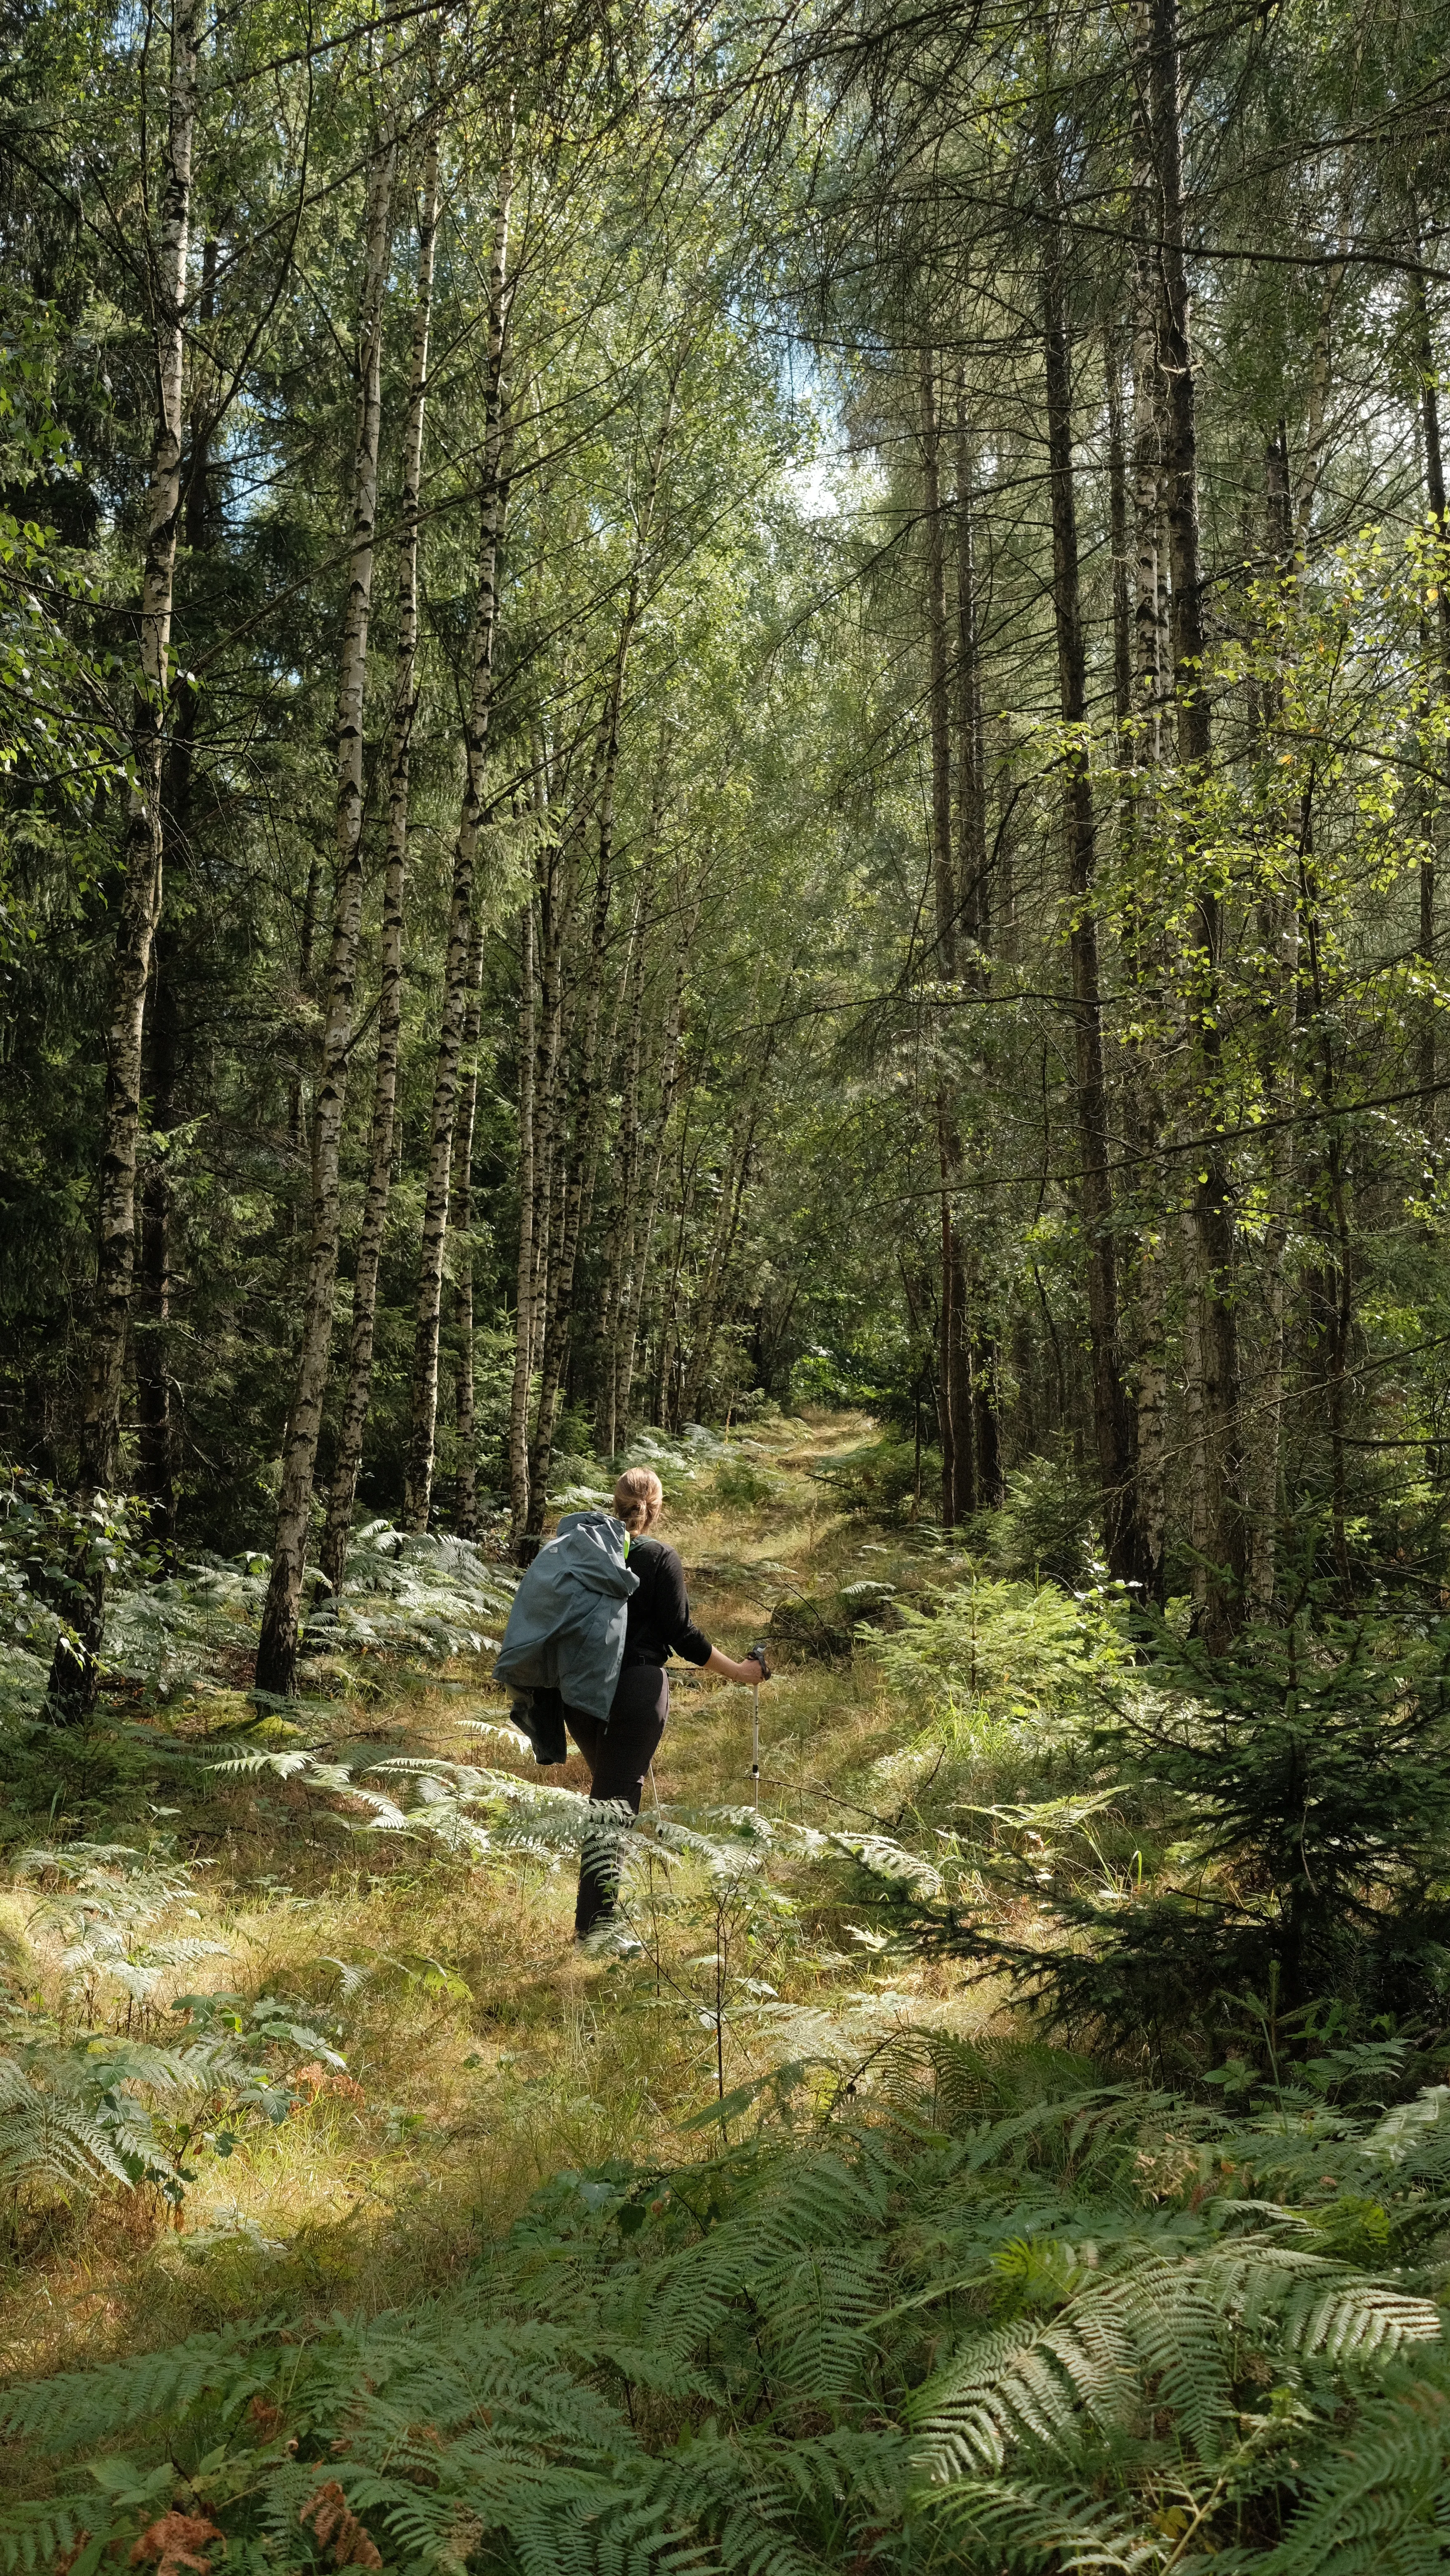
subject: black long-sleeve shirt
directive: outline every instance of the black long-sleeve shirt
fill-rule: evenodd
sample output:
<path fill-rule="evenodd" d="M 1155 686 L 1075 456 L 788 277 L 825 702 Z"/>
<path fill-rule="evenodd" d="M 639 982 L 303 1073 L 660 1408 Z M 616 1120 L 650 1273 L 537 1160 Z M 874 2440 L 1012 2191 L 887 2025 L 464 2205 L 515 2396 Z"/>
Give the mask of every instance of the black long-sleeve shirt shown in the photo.
<path fill-rule="evenodd" d="M 713 1648 L 691 1618 L 683 1567 L 676 1550 L 657 1539 L 639 1535 L 630 1539 L 628 1566 L 639 1578 L 639 1588 L 628 1601 L 623 1669 L 647 1665 L 662 1667 L 673 1652 L 698 1666 L 706 1663 Z"/>

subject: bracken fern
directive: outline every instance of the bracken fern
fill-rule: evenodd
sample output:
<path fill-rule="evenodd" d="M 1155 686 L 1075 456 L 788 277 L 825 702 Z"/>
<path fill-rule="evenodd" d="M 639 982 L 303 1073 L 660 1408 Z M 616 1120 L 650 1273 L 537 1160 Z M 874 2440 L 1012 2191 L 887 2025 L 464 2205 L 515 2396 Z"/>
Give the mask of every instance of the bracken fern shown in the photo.
<path fill-rule="evenodd" d="M 1039 2051 L 973 2053 L 933 2036 L 882 2054 L 846 2120 L 748 2138 L 693 2166 L 559 2176 L 457 2294 L 401 2315 L 196 2337 L 176 2350 L 10 2390 L 3 2421 L 56 2459 L 54 2502 L 0 2513 L 0 2564 L 46 2566 L 84 2530 L 123 2542 L 166 2505 L 211 2515 L 234 2557 L 267 2546 L 289 2567 L 327 2560 L 313 2529 L 324 2485 L 385 2568 L 714 2572 L 785 2576 L 841 2566 L 1165 2570 L 1201 2561 L 1282 2571 L 1439 2566 L 1450 2464 L 1450 2365 L 1438 2308 L 1415 2275 L 1366 2272 L 1325 2252 L 1316 2216 L 1339 2189 L 1379 2192 L 1391 2230 L 1402 2206 L 1435 2198 L 1446 2154 L 1439 2116 L 1399 2124 L 1391 2162 L 1382 2125 L 1310 2109 L 1238 2123 L 1168 2097 L 1091 2086 L 1052 2099 Z"/>

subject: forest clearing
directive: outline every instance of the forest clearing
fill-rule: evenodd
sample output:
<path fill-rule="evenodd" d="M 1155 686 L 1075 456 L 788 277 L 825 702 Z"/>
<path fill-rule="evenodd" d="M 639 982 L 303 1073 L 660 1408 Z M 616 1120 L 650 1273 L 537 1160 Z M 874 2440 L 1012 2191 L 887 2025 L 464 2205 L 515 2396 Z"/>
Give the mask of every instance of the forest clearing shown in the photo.
<path fill-rule="evenodd" d="M 1442 13 L 1173 0 L 794 0 L 746 6 L 41 0 L 6 19 L 0 149 L 0 2575 L 452 2568 L 476 2576 L 1252 2571 L 1416 2576 L 1450 2558 L 1450 948 L 1450 542 L 1442 442 L 1450 193 Z"/>

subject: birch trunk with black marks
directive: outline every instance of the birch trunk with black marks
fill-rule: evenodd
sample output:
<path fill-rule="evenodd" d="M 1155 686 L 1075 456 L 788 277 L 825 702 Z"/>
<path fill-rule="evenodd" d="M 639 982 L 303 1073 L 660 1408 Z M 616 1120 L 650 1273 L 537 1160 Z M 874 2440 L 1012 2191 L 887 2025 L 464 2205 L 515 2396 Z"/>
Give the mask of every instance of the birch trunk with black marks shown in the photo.
<path fill-rule="evenodd" d="M 582 968 L 584 983 L 574 1084 L 572 1147 L 561 1117 L 555 1129 L 554 1159 L 556 1186 L 546 1321 L 540 1351 L 540 1387 L 530 1462 L 530 1500 L 526 1531 L 533 1538 L 542 1531 L 545 1496 L 560 1405 L 573 1311 L 573 1289 L 581 1231 L 582 1209 L 596 1140 L 598 1043 L 606 941 L 612 896 L 611 837 L 602 806 L 598 866 L 587 953 Z M 608 801 L 612 793 L 613 761 L 617 756 L 617 703 L 603 794 Z"/>
<path fill-rule="evenodd" d="M 403 948 L 409 827 L 411 750 L 418 697 L 418 560 L 430 334 L 438 214 L 440 138 L 435 124 L 426 143 L 418 216 L 418 258 L 398 545 L 398 631 L 388 763 L 389 800 L 387 849 L 383 881 L 378 1028 L 366 1190 L 355 1265 L 347 1380 L 320 1564 L 334 1595 L 341 1591 L 371 1391 L 378 1279 L 392 1181 L 403 988 Z"/>
<path fill-rule="evenodd" d="M 572 853 L 545 841 L 539 857 L 538 998 L 536 1049 L 531 1086 L 531 1210 L 526 1314 L 520 1324 L 513 1395 L 515 1432 L 519 1443 L 511 1462 L 511 1544 L 528 1553 L 532 1494 L 528 1413 L 531 1379 L 541 1357 L 548 1325 L 556 1166 L 562 1164 L 561 1130 L 565 1036 L 564 945 L 572 908 Z M 527 1370 L 520 1365 L 524 1338 L 529 1352 Z"/>
<path fill-rule="evenodd" d="M 426 1531 L 430 1514 L 436 1443 L 441 1311 L 450 1200 L 452 1153 L 463 1047 L 487 748 L 492 706 L 498 610 L 498 559 L 504 513 L 506 460 L 504 371 L 508 316 L 511 162 L 506 152 L 501 171 L 490 274 L 485 443 L 471 689 L 465 729 L 465 783 L 454 859 L 423 1215 L 410 1406 L 410 1441 L 405 1480 L 404 1523 L 410 1531 Z"/>
<path fill-rule="evenodd" d="M 977 952 L 969 978 L 980 990 L 986 987 L 985 960 L 990 948 L 991 913 L 987 873 L 987 798 L 977 580 L 973 461 L 963 382 L 959 373 L 954 394 L 957 656 L 956 717 L 957 903 L 960 927 Z"/>
<path fill-rule="evenodd" d="M 134 1284 L 137 1186 L 146 997 L 162 900 L 164 845 L 162 806 L 171 628 L 181 492 L 185 359 L 183 330 L 191 220 L 192 169 L 198 102 L 202 0 L 176 0 L 172 22 L 166 143 L 160 190 L 160 238 L 153 279 L 157 400 L 142 560 L 132 753 L 133 780 L 128 797 L 105 1041 L 106 1070 L 100 1155 L 97 1266 L 80 1445 L 80 1485 L 86 1496 L 116 1486 L 120 1471 L 121 1414 Z M 74 1642 L 64 1635 L 55 1648 L 47 1700 L 57 1722 L 74 1722 L 94 1707 L 105 1616 L 104 1575 L 89 1575 L 76 1605 Z"/>
<path fill-rule="evenodd" d="M 164 937 L 158 933 L 154 950 L 155 974 L 147 1051 L 151 1137 L 140 1190 L 140 1261 L 133 1332 L 137 1412 L 138 1485 L 146 1500 L 150 1537 L 160 1556 L 159 1572 L 174 1575 L 176 1519 L 169 1341 L 172 1291 L 172 1193 L 166 1158 L 167 1140 L 177 1122 L 178 1012 Z M 170 815 L 174 830 L 185 829 L 174 796 Z"/>
<path fill-rule="evenodd" d="M 951 735 L 946 563 L 946 530 L 942 498 L 939 418 L 934 357 L 925 347 L 920 354 L 921 451 L 926 552 L 926 604 L 929 659 L 928 704 L 931 756 L 931 834 L 938 975 L 949 977 L 955 972 L 956 889 L 954 881 L 951 804 Z"/>
<path fill-rule="evenodd" d="M 376 151 L 369 165 L 366 194 L 364 272 L 359 321 L 359 396 L 354 464 L 351 555 L 339 672 L 335 868 L 331 934 L 323 994 L 323 1026 L 311 1139 L 311 1223 L 297 1372 L 284 1438 L 278 1520 L 257 1656 L 256 1686 L 279 1697 L 291 1696 L 295 1682 L 300 1610 L 320 1426 L 328 1379 L 341 1225 L 340 1146 L 350 1057 L 354 1038 L 356 976 L 362 905 L 363 719 L 376 526 L 383 328 L 395 149 L 391 141 Z"/>

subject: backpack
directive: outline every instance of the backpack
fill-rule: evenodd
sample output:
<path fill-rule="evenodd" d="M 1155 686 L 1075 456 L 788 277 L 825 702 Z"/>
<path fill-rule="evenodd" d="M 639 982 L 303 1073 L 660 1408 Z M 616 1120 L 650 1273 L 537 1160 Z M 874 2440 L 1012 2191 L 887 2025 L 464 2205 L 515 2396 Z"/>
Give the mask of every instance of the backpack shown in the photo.
<path fill-rule="evenodd" d="M 572 1706 L 607 1724 L 622 1664 L 628 1603 L 640 1580 L 627 1566 L 629 1539 L 623 1523 L 604 1512 L 568 1514 L 519 1581 L 494 1669 L 495 1678 L 515 1692 L 514 1720 L 529 1737 L 541 1765 L 566 1759 L 563 1709 Z"/>

